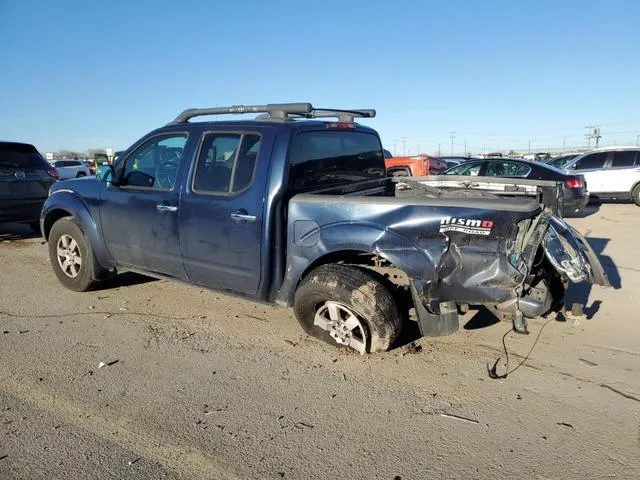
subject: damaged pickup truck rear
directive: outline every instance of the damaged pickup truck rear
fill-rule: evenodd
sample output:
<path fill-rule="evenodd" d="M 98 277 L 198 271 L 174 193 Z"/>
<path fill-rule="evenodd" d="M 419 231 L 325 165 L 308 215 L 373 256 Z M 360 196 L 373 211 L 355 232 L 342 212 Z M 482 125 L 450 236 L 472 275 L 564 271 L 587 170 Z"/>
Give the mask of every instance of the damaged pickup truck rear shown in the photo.
<path fill-rule="evenodd" d="M 353 120 L 376 115 L 374 110 L 316 109 L 309 103 L 241 106 L 186 110 L 172 122 L 148 134 L 121 155 L 108 174 L 100 179 L 72 180 L 53 186 L 41 216 L 41 227 L 48 244 L 52 267 L 62 284 L 75 291 L 91 290 L 120 270 L 130 270 L 157 277 L 179 279 L 256 300 L 293 308 L 304 331 L 335 346 L 346 346 L 361 353 L 384 351 L 394 345 L 413 307 L 422 335 L 441 336 L 457 331 L 459 312 L 471 305 L 485 305 L 497 313 L 512 316 L 515 330 L 526 332 L 526 318 L 545 315 L 561 307 L 568 281 L 609 285 L 601 265 L 585 239 L 537 198 L 509 198 L 486 192 L 430 188 L 403 194 L 385 174 L 383 149 L 377 132 Z M 253 112 L 261 115 L 253 120 L 192 122 L 194 117 Z"/>

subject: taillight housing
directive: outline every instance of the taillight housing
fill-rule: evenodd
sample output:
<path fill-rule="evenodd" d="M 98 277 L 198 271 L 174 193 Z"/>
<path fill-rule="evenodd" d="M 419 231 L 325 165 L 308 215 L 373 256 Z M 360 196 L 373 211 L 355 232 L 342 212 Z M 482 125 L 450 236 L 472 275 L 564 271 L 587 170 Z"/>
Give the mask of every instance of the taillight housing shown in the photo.
<path fill-rule="evenodd" d="M 59 180 L 59 174 L 56 168 L 51 166 L 52 167 L 48 167 L 46 171 L 47 171 L 48 175 L 56 179 L 57 180 Z"/>
<path fill-rule="evenodd" d="M 567 179 L 565 183 L 568 188 L 582 188 L 584 187 L 584 183 L 583 179 L 574 177 L 575 178 L 571 178 Z"/>

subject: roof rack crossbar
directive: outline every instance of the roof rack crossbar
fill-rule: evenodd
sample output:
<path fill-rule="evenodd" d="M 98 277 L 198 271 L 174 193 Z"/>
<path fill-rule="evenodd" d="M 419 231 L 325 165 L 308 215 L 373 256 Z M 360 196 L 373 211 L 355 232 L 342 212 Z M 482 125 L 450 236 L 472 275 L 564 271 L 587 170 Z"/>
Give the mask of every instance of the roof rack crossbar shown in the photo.
<path fill-rule="evenodd" d="M 337 118 L 341 122 L 353 122 L 355 118 L 374 118 L 377 112 L 373 109 L 344 110 L 334 109 L 316 109 L 309 103 L 282 103 L 280 104 L 250 105 L 235 105 L 228 107 L 202 108 L 196 108 L 184 110 L 181 114 L 176 117 L 173 123 L 184 123 L 195 117 L 201 116 L 214 115 L 256 113 L 260 113 L 257 119 L 285 120 L 289 118 Z"/>
<path fill-rule="evenodd" d="M 314 109 L 310 112 L 305 114 L 298 114 L 298 116 L 305 118 L 338 118 L 339 122 L 353 122 L 355 118 L 372 118 L 376 116 L 376 111 L 372 109 L 345 110 L 337 109 Z"/>
<path fill-rule="evenodd" d="M 314 109 L 310 103 L 283 103 L 281 104 L 251 105 L 234 105 L 229 107 L 199 108 L 187 109 L 175 118 L 174 123 L 183 123 L 197 116 L 230 114 L 259 113 L 267 113 L 271 116 L 277 118 L 284 118 L 289 114 L 303 114 L 311 112 Z"/>

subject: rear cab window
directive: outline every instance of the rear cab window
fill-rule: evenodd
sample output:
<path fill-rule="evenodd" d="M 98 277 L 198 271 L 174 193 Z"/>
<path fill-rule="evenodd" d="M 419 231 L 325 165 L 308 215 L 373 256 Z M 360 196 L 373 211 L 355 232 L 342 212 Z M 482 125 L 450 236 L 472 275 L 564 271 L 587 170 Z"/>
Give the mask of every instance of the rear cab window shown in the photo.
<path fill-rule="evenodd" d="M 288 180 L 289 186 L 294 192 L 298 192 L 323 187 L 337 186 L 356 182 L 383 178 L 385 174 L 384 152 L 379 137 L 374 133 L 350 130 L 314 130 L 300 132 L 294 137 L 289 153 L 289 167 Z"/>

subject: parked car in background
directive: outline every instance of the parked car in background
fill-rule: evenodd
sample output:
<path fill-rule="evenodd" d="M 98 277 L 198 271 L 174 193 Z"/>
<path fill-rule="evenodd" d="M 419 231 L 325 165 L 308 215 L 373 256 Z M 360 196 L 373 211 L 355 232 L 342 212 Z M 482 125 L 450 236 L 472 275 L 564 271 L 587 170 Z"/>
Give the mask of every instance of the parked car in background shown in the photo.
<path fill-rule="evenodd" d="M 96 171 L 95 165 L 95 161 L 91 160 L 84 160 L 83 162 L 86 164 L 89 169 L 90 175 L 95 175 Z"/>
<path fill-rule="evenodd" d="M 618 147 L 616 148 L 602 148 L 580 155 L 563 167 L 570 173 L 583 175 L 587 182 L 591 193 L 598 198 L 629 199 L 640 207 L 640 147 Z"/>
<path fill-rule="evenodd" d="M 463 162 L 468 161 L 472 159 L 470 156 L 440 156 L 439 158 L 440 160 L 445 162 L 446 166 L 447 169 L 451 168 Z"/>
<path fill-rule="evenodd" d="M 549 158 L 549 159 L 543 162 L 554 167 L 562 169 L 566 165 L 581 154 L 579 153 L 572 153 L 568 154 L 564 154 Z"/>
<path fill-rule="evenodd" d="M 91 175 L 90 169 L 83 161 L 77 160 L 62 159 L 52 162 L 53 167 L 58 171 L 60 180 L 68 180 L 66 179 L 85 177 Z"/>
<path fill-rule="evenodd" d="M 533 180 L 548 180 L 562 182 L 563 187 L 564 205 L 563 215 L 569 215 L 578 213 L 588 204 L 589 194 L 585 180 L 582 175 L 572 174 L 544 163 L 519 159 L 503 158 L 501 159 L 489 159 L 466 162 L 461 164 L 446 171 L 444 175 L 459 175 L 482 176 L 516 178 L 523 178 Z"/>
<path fill-rule="evenodd" d="M 15 222 L 26 223 L 36 232 L 40 231 L 39 222 L 40 212 L 48 195 L 49 189 L 58 179 L 58 172 L 42 156 L 33 145 L 29 144 L 12 142 L 0 142 L 0 222 Z"/>
<path fill-rule="evenodd" d="M 423 154 L 415 156 L 410 156 L 385 158 L 385 164 L 387 172 L 387 176 L 419 176 L 440 174 L 447 170 L 447 163 L 443 161 L 438 157 Z"/>
<path fill-rule="evenodd" d="M 388 150 L 387 149 L 383 149 L 383 154 L 385 159 L 389 158 L 393 158 L 393 154 Z"/>

